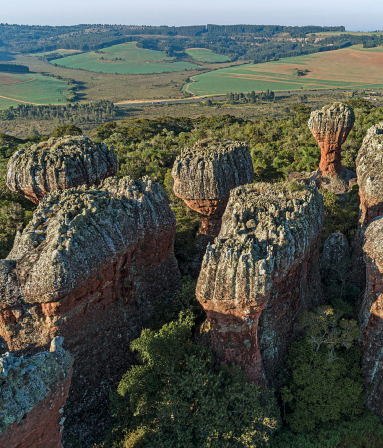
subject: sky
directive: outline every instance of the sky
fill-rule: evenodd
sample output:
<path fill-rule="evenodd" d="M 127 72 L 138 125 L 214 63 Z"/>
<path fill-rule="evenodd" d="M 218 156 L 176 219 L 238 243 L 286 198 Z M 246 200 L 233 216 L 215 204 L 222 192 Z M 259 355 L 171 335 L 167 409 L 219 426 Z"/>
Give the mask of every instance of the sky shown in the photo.
<path fill-rule="evenodd" d="M 181 25 L 220 24 L 267 24 L 297 26 L 309 25 L 330 26 L 344 25 L 348 31 L 371 31 L 383 29 L 383 0 L 321 0 L 317 1 L 303 0 L 109 0 L 105 1 L 95 0 L 0 0 L 0 22 L 34 25 L 71 25 L 84 23 L 90 24 L 161 25 L 177 26 Z"/>

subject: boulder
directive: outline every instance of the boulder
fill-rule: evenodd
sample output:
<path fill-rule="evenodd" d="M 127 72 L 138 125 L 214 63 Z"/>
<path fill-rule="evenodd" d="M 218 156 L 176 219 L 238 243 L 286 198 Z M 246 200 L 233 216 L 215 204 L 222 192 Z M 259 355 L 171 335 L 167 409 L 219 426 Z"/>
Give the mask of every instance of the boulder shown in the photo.
<path fill-rule="evenodd" d="M 318 247 L 324 219 L 323 200 L 315 187 L 291 187 L 291 184 L 273 184 L 258 183 L 239 187 L 231 191 L 229 202 L 223 216 L 221 231 L 213 244 L 207 247 L 196 289 L 197 298 L 205 310 L 211 327 L 211 346 L 219 362 L 227 364 L 235 363 L 242 366 L 249 381 L 273 387 L 280 387 L 284 355 L 295 336 L 294 327 L 301 311 L 320 304 L 322 299 L 319 270 Z"/>
<path fill-rule="evenodd" d="M 324 106 L 321 110 L 313 111 L 311 114 L 308 125 L 313 135 L 317 141 L 321 149 L 321 156 L 319 169 L 311 175 L 311 181 L 314 181 L 318 187 L 325 188 L 336 193 L 341 194 L 347 192 L 352 185 L 352 181 L 357 175 L 353 172 L 348 170 L 341 165 L 341 146 L 345 141 L 355 122 L 355 117 L 352 108 L 340 103 L 335 103 L 330 105 Z"/>
<path fill-rule="evenodd" d="M 361 332 L 362 358 L 362 366 L 366 382 L 367 407 L 377 414 L 381 418 L 383 418 L 383 216 L 372 221 L 364 231 L 363 246 L 364 260 L 366 264 L 366 286 L 361 307 L 359 311 L 359 324 Z"/>
<path fill-rule="evenodd" d="M 50 352 L 41 352 L 30 357 L 16 357 L 11 353 L 7 353 L 0 357 L 0 446 L 6 448 L 62 448 L 61 440 L 64 421 L 63 410 L 69 391 L 71 380 L 73 359 L 69 353 L 61 348 L 61 338 L 56 338 L 52 342 Z"/>
<path fill-rule="evenodd" d="M 126 177 L 122 179 L 113 178 L 105 179 L 99 187 L 82 187 L 52 192 L 40 203 L 31 221 L 21 235 L 17 236 L 12 250 L 6 260 L 0 261 L 0 334 L 6 341 L 10 351 L 32 352 L 39 347 L 45 347 L 54 336 L 64 336 L 66 349 L 75 356 L 73 381 L 68 402 L 68 424 L 66 433 L 95 437 L 105 429 L 100 414 L 106 413 L 109 389 L 115 386 L 134 359 L 129 349 L 130 342 L 138 336 L 144 322 L 152 315 L 155 302 L 161 295 L 179 288 L 180 275 L 173 250 L 175 235 L 175 217 L 169 206 L 167 197 L 160 185 L 147 178 L 134 181 Z"/>
<path fill-rule="evenodd" d="M 185 148 L 175 162 L 172 172 L 174 180 L 174 193 L 183 200 L 193 210 L 197 211 L 202 219 L 199 234 L 206 243 L 213 240 L 219 233 L 222 217 L 228 201 L 230 192 L 234 187 L 254 182 L 254 172 L 251 158 L 247 144 L 242 142 L 234 142 L 226 140 L 211 140 L 207 139 L 198 141 L 192 148 Z"/>
<path fill-rule="evenodd" d="M 68 136 L 56 139 L 52 138 L 47 141 L 33 145 L 28 149 L 22 149 L 18 151 L 9 159 L 7 168 L 6 183 L 12 192 L 23 195 L 36 204 L 51 191 L 67 189 L 84 185 L 97 185 L 104 179 L 116 175 L 117 169 L 117 160 L 113 150 L 108 148 L 105 144 L 95 144 L 87 137 Z"/>

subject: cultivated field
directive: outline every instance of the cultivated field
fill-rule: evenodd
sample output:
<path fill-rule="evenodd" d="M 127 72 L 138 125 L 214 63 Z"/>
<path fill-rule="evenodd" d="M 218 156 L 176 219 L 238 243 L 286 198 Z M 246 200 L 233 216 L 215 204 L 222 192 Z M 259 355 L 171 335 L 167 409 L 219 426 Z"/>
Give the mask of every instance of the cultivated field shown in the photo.
<path fill-rule="evenodd" d="M 224 94 L 228 92 L 235 92 L 264 91 L 268 89 L 279 91 L 288 90 L 296 90 L 337 89 L 348 89 L 383 88 L 383 47 L 363 49 L 360 45 L 334 51 L 318 53 L 310 55 L 287 58 L 272 62 L 259 64 L 249 64 L 221 69 L 192 77 L 195 82 L 183 87 L 196 95 L 217 94 Z M 305 76 L 297 77 L 296 69 L 309 71 Z"/>
<path fill-rule="evenodd" d="M 201 62 L 213 63 L 226 62 L 230 60 L 231 59 L 226 56 L 215 53 L 210 50 L 202 48 L 192 48 L 185 50 L 185 52 L 194 59 Z"/>
<path fill-rule="evenodd" d="M 174 61 L 173 58 L 167 57 L 164 52 L 138 48 L 135 42 L 131 42 L 108 47 L 103 49 L 98 52 L 90 52 L 69 56 L 51 62 L 60 66 L 75 69 L 81 69 L 93 72 L 97 72 L 113 74 L 147 74 L 187 70 L 198 67 L 196 65 L 185 62 Z"/>
<path fill-rule="evenodd" d="M 0 73 L 0 109 L 4 109 L 12 106 L 16 106 L 20 103 L 47 104 L 64 104 L 66 94 L 68 87 L 63 81 L 37 74 L 18 74 Z"/>
<path fill-rule="evenodd" d="M 31 56 L 41 56 L 50 54 L 55 53 L 57 53 L 61 55 L 72 55 L 77 53 L 81 53 L 81 50 L 65 49 L 56 49 L 58 50 L 54 50 L 43 52 L 31 54 L 28 55 Z"/>

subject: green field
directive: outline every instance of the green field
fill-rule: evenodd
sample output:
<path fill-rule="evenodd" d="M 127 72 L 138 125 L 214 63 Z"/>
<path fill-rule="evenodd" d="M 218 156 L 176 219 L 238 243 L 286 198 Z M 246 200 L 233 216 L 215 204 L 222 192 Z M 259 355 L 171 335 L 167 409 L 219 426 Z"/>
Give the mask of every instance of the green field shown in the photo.
<path fill-rule="evenodd" d="M 0 73 L 0 109 L 4 109 L 12 106 L 16 106 L 21 103 L 48 104 L 66 104 L 65 98 L 68 88 L 65 82 L 57 79 L 36 74 L 18 74 Z"/>
<path fill-rule="evenodd" d="M 249 64 L 221 69 L 192 77 L 193 82 L 182 88 L 197 95 L 218 94 L 224 94 L 230 92 L 241 92 L 273 90 L 280 91 L 287 90 L 345 89 L 383 88 L 383 47 L 364 49 L 359 45 L 343 49 L 290 58 L 286 58 L 273 62 L 258 64 Z M 295 68 L 302 70 L 309 70 L 307 75 L 298 77 Z"/>
<path fill-rule="evenodd" d="M 98 72 L 114 74 L 149 74 L 184 70 L 196 68 L 196 65 L 184 62 L 173 61 L 173 58 L 167 57 L 164 52 L 145 49 L 137 48 L 135 42 L 130 42 L 109 47 L 101 50 L 97 53 L 94 51 L 66 57 L 51 62 L 61 66 L 74 69 L 81 69 L 94 72 Z"/>
<path fill-rule="evenodd" d="M 185 52 L 194 59 L 201 62 L 212 63 L 217 63 L 231 61 L 229 60 L 231 59 L 226 56 L 215 53 L 210 50 L 202 48 L 192 48 L 185 50 Z"/>

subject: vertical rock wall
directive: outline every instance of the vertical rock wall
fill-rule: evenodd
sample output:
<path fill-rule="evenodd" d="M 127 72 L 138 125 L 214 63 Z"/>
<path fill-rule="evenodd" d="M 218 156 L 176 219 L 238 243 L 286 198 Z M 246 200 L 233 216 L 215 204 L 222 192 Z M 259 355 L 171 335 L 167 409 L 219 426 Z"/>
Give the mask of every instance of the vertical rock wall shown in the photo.
<path fill-rule="evenodd" d="M 207 247 L 196 289 L 197 298 L 204 308 L 211 324 L 212 348 L 220 362 L 230 364 L 234 362 L 242 366 L 249 380 L 265 385 L 276 387 L 280 384 L 279 374 L 285 353 L 294 336 L 294 327 L 300 312 L 321 303 L 321 293 L 318 256 L 318 246 L 324 220 L 323 201 L 316 189 L 310 187 L 292 191 L 284 184 L 254 184 L 233 189 L 223 218 L 221 230 L 213 245 Z"/>
<path fill-rule="evenodd" d="M 0 262 L 0 334 L 6 341 L 11 351 L 33 352 L 38 347 L 45 347 L 55 335 L 65 336 L 65 346 L 75 357 L 73 381 L 68 402 L 67 433 L 91 437 L 103 432 L 103 415 L 107 412 L 108 390 L 118 382 L 133 360 L 128 344 L 138 336 L 143 323 L 150 317 L 156 300 L 163 294 L 175 290 L 179 286 L 180 276 L 173 250 L 175 234 L 175 217 L 170 209 L 166 195 L 160 185 L 147 178 L 139 180 L 109 178 L 99 187 L 85 187 L 51 192 L 39 205 L 32 220 L 21 235 L 16 238 L 14 247 L 7 259 Z"/>
<path fill-rule="evenodd" d="M 64 421 L 63 413 L 64 407 L 68 394 L 71 380 L 73 359 L 69 353 L 61 348 L 57 337 L 52 343 L 51 352 L 42 352 L 30 357 L 25 358 L 21 357 L 17 358 L 12 354 L 8 353 L 0 357 L 0 447 L 5 448 L 62 448 L 61 440 Z"/>
<path fill-rule="evenodd" d="M 362 303 L 359 313 L 359 323 L 361 332 L 362 354 L 362 365 L 366 382 L 367 407 L 377 414 L 380 418 L 383 418 L 383 217 L 380 217 L 369 224 L 364 233 L 364 242 L 363 246 L 364 260 L 366 264 L 366 286 Z"/>

